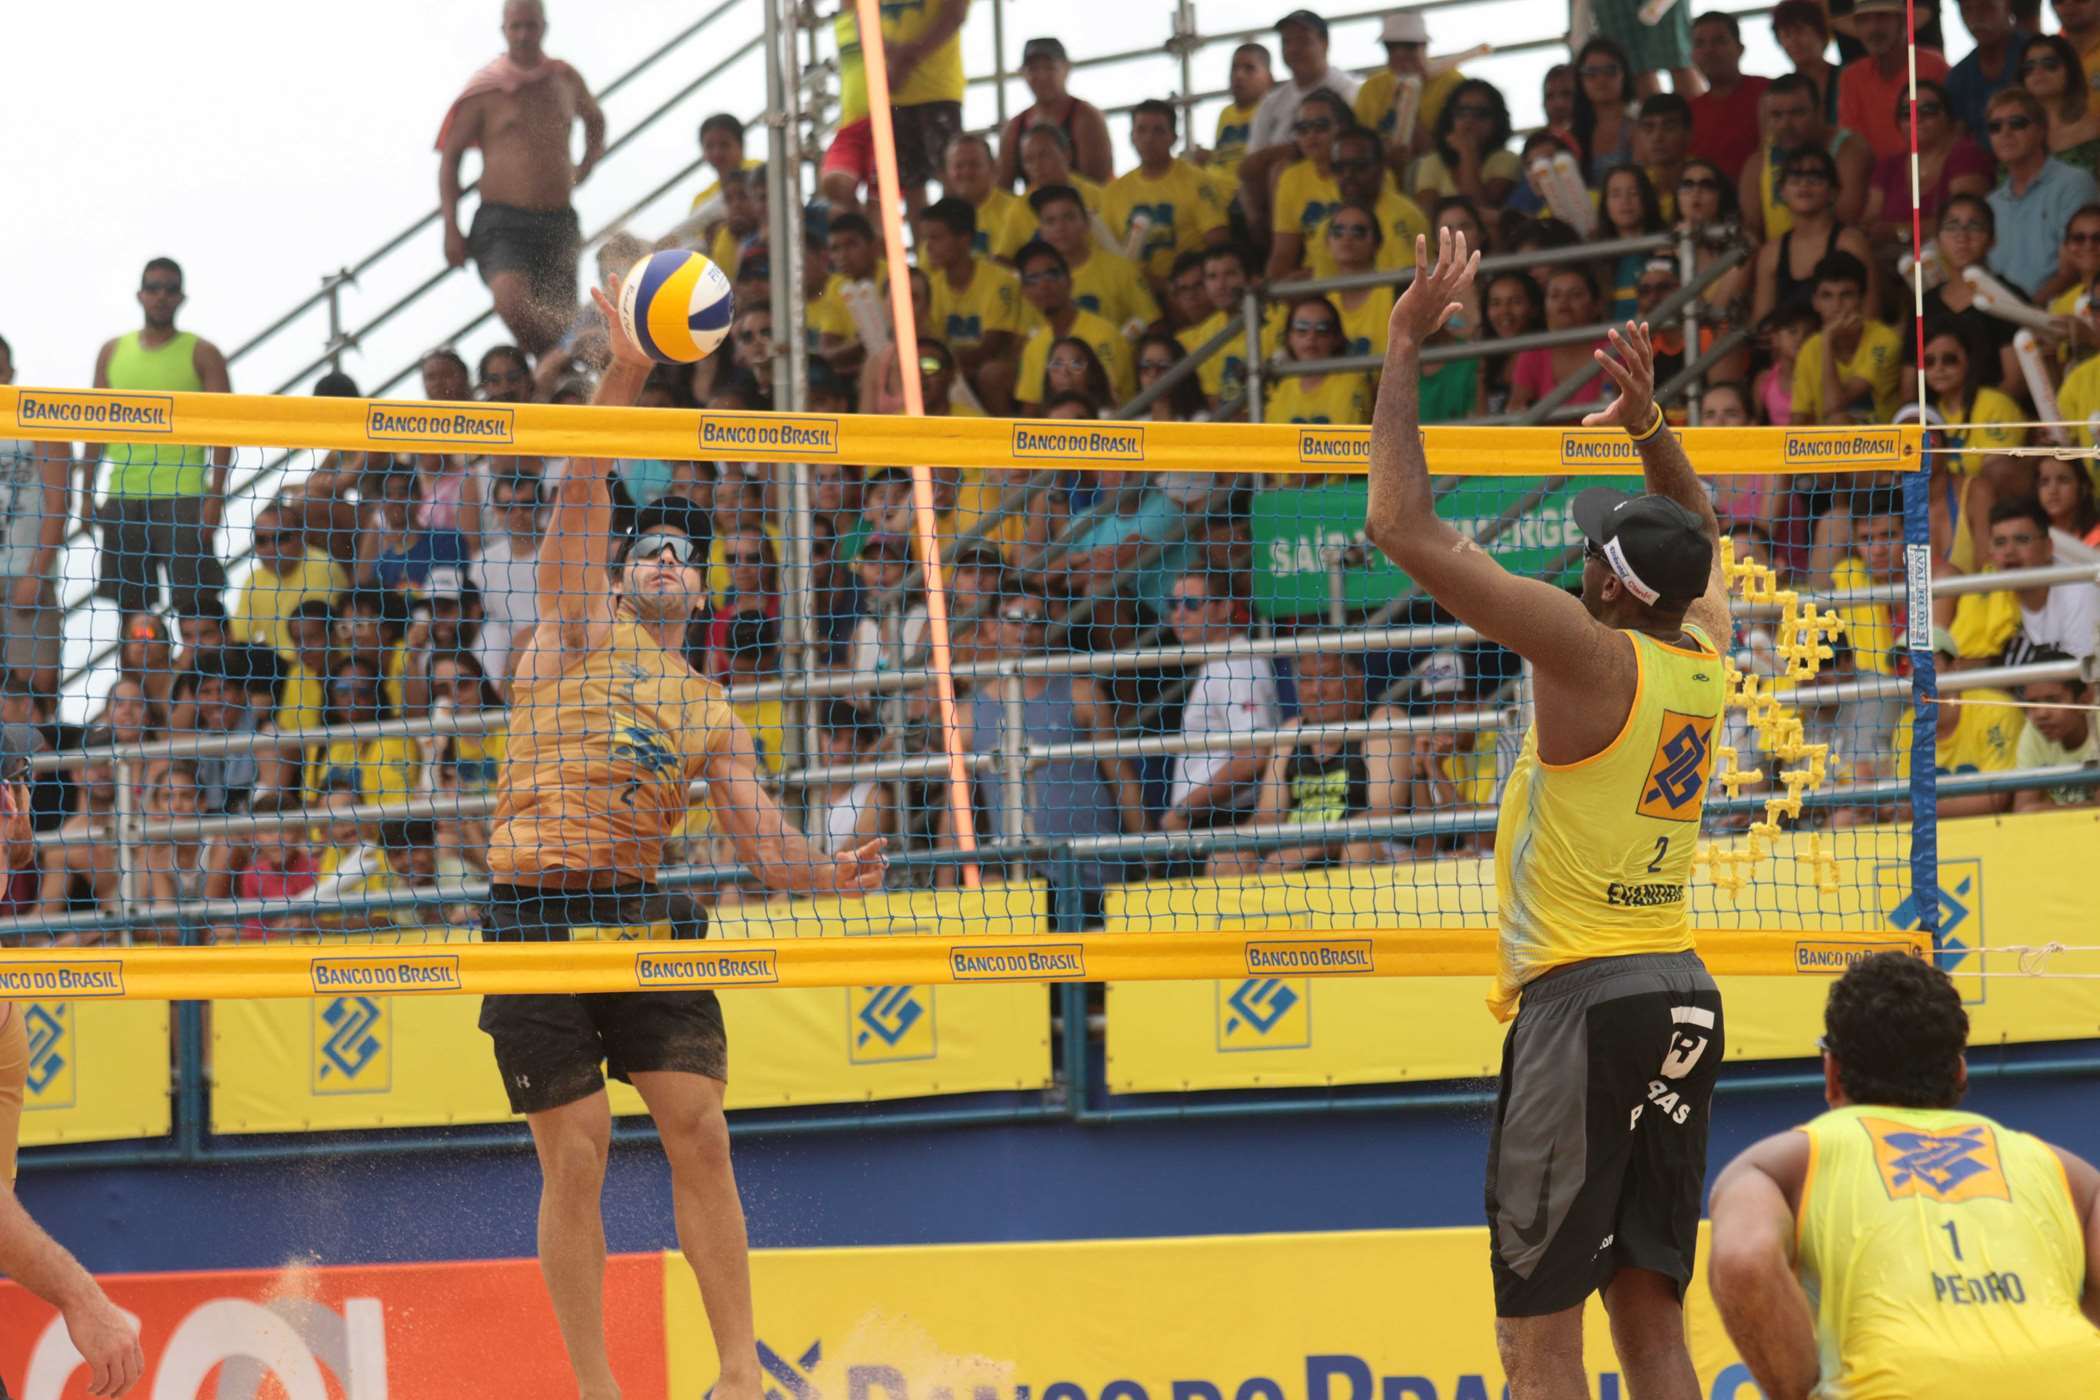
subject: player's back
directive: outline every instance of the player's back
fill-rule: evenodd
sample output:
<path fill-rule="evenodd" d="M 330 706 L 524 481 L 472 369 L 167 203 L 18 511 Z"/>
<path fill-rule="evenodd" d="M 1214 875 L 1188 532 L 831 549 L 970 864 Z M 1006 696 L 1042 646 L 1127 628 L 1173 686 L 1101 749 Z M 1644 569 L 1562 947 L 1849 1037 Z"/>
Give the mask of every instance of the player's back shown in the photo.
<path fill-rule="evenodd" d="M 1554 967 L 1583 959 L 1691 950 L 1687 890 L 1725 694 L 1723 661 L 1699 628 L 1686 626 L 1694 647 L 1670 645 L 1637 631 L 1624 632 L 1635 647 L 1639 679 L 1630 709 L 1616 738 L 1600 752 L 1575 764 L 1549 764 L 1539 757 L 1535 723 L 1503 792 L 1496 836 L 1500 971 L 1492 1007 L 1504 1016 L 1523 984 Z"/>
<path fill-rule="evenodd" d="M 1798 1270 L 1816 1312 L 1822 1359 L 1821 1400 L 1967 1400 L 1987 1395 L 2070 1400 L 2100 1393 L 2100 1333 L 2080 1310 L 2086 1259 L 2082 1231 L 2061 1160 L 2046 1143 L 1972 1112 L 1853 1105 L 1831 1111 L 1803 1126 L 1812 1147 L 1799 1209 Z"/>

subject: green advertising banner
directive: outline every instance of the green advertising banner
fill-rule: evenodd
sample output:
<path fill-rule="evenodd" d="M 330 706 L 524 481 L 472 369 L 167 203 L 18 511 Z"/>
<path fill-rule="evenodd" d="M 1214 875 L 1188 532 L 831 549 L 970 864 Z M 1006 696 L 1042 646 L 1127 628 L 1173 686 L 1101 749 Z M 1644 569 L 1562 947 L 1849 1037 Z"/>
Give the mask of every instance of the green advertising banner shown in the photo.
<path fill-rule="evenodd" d="M 1363 537 L 1368 482 L 1353 480 L 1319 487 L 1265 490 L 1254 495 L 1251 522 L 1255 561 L 1254 600 L 1259 611 L 1270 618 L 1326 614 L 1331 605 L 1331 560 L 1342 558 L 1345 604 L 1351 610 L 1371 608 L 1392 600 L 1406 588 L 1409 580 Z M 1543 577 L 1558 564 L 1555 581 L 1572 583 L 1579 572 L 1579 558 L 1564 559 L 1583 540 L 1568 508 L 1575 493 L 1592 485 L 1608 485 L 1635 492 L 1643 488 L 1639 477 L 1586 477 L 1570 479 L 1545 494 L 1524 513 L 1497 530 L 1502 515 L 1539 488 L 1544 478 L 1465 477 L 1437 503 L 1440 517 L 1477 538 L 1495 533 L 1487 548 L 1513 573 Z"/>

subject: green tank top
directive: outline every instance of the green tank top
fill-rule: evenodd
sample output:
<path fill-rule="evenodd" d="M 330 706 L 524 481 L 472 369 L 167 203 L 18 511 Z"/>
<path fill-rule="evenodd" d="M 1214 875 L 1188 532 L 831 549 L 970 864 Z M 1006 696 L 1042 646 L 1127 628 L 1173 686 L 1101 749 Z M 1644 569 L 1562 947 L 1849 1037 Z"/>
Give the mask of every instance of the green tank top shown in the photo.
<path fill-rule="evenodd" d="M 114 442 L 104 445 L 105 460 L 110 464 L 105 493 L 107 499 L 203 495 L 208 483 L 206 447 Z M 120 391 L 199 392 L 204 386 L 193 362 L 198 336 L 179 332 L 164 345 L 149 349 L 141 345 L 139 331 L 120 336 L 113 345 L 107 370 L 108 388 Z"/>

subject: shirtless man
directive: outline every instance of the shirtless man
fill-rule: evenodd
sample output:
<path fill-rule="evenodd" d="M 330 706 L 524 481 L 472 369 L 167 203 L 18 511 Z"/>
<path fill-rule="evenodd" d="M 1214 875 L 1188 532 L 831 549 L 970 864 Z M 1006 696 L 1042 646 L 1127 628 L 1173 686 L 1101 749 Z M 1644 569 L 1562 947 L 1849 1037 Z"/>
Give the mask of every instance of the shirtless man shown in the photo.
<path fill-rule="evenodd" d="M 95 911 L 112 906 L 117 892 L 119 873 L 114 854 L 116 781 L 113 765 L 106 760 L 83 767 L 79 778 L 80 808 L 61 828 L 57 844 L 45 850 L 39 893 L 40 912 L 49 915 Z M 85 736 L 84 745 L 93 749 L 114 742 L 106 731 L 94 731 Z"/>
<path fill-rule="evenodd" d="M 579 74 L 565 62 L 547 57 L 541 47 L 547 24 L 541 0 L 506 0 L 502 26 L 508 51 L 475 74 L 451 109 L 439 133 L 441 205 L 446 262 L 460 268 L 472 256 L 513 339 L 535 359 L 552 346 L 566 326 L 578 301 L 577 264 L 582 244 L 580 225 L 570 202 L 572 188 L 584 181 L 605 150 L 605 119 Z M 457 219 L 463 154 L 472 146 L 481 146 L 480 202 L 468 233 L 462 235 Z M 581 162 L 571 162 L 570 125 L 581 118 L 586 145 Z"/>

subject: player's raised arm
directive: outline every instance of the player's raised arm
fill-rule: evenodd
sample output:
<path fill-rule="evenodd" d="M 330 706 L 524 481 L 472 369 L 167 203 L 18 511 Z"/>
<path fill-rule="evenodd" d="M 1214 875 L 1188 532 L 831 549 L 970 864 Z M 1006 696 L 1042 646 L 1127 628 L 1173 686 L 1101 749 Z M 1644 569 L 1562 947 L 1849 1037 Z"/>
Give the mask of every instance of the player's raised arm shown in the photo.
<path fill-rule="evenodd" d="M 610 561 L 612 505 L 605 477 L 611 464 L 604 458 L 573 458 L 555 494 L 550 523 L 538 557 L 537 578 L 541 619 L 569 626 L 602 621 L 609 607 L 605 571 Z M 615 307 L 620 279 L 608 277 L 607 289 L 590 289 L 607 327 L 613 357 L 594 396 L 593 405 L 626 407 L 634 405 L 653 363 L 626 335 Z"/>
<path fill-rule="evenodd" d="M 1401 569 L 1463 623 L 1547 669 L 1572 674 L 1604 643 L 1604 631 L 1573 596 L 1544 582 L 1512 576 L 1479 545 L 1437 517 L 1419 426 L 1420 349 L 1458 309 L 1478 267 L 1478 254 L 1468 254 L 1463 236 L 1440 229 L 1436 263 L 1431 267 L 1425 239 L 1417 237 L 1416 275 L 1396 304 L 1390 321 L 1388 350 L 1373 419 L 1366 526 L 1367 537 Z"/>
<path fill-rule="evenodd" d="M 1686 610 L 1686 619 L 1700 626 L 1716 645 L 1726 645 L 1730 633 L 1726 578 L 1719 549 L 1720 526 L 1709 495 L 1654 399 L 1654 352 L 1648 324 L 1628 321 L 1623 331 L 1610 330 L 1611 353 L 1599 348 L 1593 356 L 1618 387 L 1618 397 L 1605 408 L 1582 419 L 1587 427 L 1622 427 L 1631 434 L 1641 455 L 1647 490 L 1682 505 L 1699 519 L 1702 529 L 1715 546 L 1712 573 L 1706 593 Z"/>

